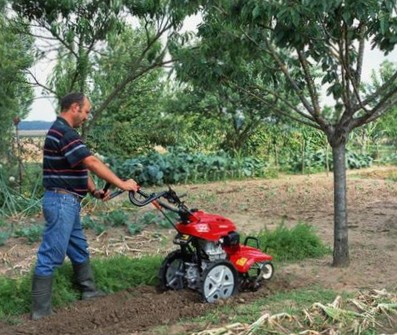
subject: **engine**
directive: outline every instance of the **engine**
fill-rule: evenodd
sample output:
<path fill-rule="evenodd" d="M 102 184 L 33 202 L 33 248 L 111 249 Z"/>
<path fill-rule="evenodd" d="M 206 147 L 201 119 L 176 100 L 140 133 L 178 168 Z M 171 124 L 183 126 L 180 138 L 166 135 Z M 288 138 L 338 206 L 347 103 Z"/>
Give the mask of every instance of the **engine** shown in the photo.
<path fill-rule="evenodd" d="M 199 289 L 198 285 L 200 284 L 200 277 L 202 272 L 214 261 L 219 260 L 226 259 L 227 255 L 219 242 L 211 242 L 204 240 L 199 240 L 199 245 L 202 251 L 206 257 L 203 257 L 201 264 L 201 269 L 199 269 L 199 265 L 194 262 L 186 262 L 185 265 L 186 268 L 185 277 L 189 288 L 194 289 Z"/>
<path fill-rule="evenodd" d="M 199 240 L 199 244 L 204 253 L 208 256 L 208 260 L 211 262 L 218 260 L 226 259 L 227 255 L 225 251 L 224 251 L 220 242 L 212 242 L 204 240 Z"/>

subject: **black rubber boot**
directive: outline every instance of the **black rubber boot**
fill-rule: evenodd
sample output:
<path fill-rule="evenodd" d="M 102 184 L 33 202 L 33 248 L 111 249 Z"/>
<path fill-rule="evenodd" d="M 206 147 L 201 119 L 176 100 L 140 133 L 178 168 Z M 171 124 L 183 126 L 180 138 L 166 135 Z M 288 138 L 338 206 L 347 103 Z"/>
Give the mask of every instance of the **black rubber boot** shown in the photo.
<path fill-rule="evenodd" d="M 34 275 L 32 283 L 32 320 L 38 320 L 46 316 L 53 314 L 51 306 L 51 300 L 53 276 L 42 276 Z"/>
<path fill-rule="evenodd" d="M 82 300 L 86 300 L 105 296 L 105 293 L 101 291 L 96 289 L 96 287 L 90 263 L 88 260 L 84 263 L 78 264 L 73 264 L 74 271 L 76 284 L 78 285 L 82 293 L 81 298 Z"/>

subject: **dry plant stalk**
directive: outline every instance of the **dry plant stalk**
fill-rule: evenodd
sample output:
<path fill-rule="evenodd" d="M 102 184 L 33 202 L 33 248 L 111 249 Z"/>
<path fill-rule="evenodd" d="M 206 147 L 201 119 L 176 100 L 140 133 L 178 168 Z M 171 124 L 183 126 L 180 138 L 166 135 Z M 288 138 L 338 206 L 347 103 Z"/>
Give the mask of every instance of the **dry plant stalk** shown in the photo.
<path fill-rule="evenodd" d="M 209 330 L 205 330 L 197 333 L 192 333 L 192 335 L 231 335 L 236 334 L 235 331 L 240 331 L 246 329 L 246 325 L 244 325 L 240 323 L 233 323 L 235 324 L 227 325 L 222 327 Z"/>
<path fill-rule="evenodd" d="M 304 322 L 308 323 L 309 327 L 315 327 L 316 323 L 316 317 L 320 316 L 325 317 L 324 323 L 321 324 L 321 331 L 310 329 L 303 330 L 304 327 L 295 316 L 285 313 L 280 313 L 272 316 L 267 313 L 263 315 L 250 325 L 238 323 L 223 327 L 191 334 L 194 335 L 255 335 L 259 329 L 261 333 L 272 334 L 280 334 L 297 335 L 286 328 L 280 322 L 287 321 L 289 322 L 294 321 L 302 330 L 297 334 L 302 335 L 333 335 L 352 334 L 361 335 L 368 327 L 382 326 L 375 318 L 380 315 L 386 316 L 391 327 L 395 325 L 396 319 L 391 317 L 397 315 L 397 294 L 390 293 L 385 290 L 371 290 L 367 292 L 359 292 L 356 298 L 347 300 L 346 307 L 342 308 L 344 304 L 342 298 L 339 296 L 331 303 L 325 305 L 321 303 L 314 303 L 309 310 L 303 309 Z M 355 310 L 347 309 L 349 303 Z"/>

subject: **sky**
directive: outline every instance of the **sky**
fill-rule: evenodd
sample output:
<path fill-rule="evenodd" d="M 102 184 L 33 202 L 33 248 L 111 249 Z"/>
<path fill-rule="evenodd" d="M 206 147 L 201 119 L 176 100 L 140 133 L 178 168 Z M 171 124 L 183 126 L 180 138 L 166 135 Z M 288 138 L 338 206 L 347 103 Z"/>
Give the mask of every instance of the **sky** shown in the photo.
<path fill-rule="evenodd" d="M 54 121 L 56 117 L 55 110 L 56 106 L 53 100 L 42 95 L 42 88 L 35 88 L 35 99 L 32 105 L 29 113 L 25 120 L 30 121 L 37 120 L 50 121 Z M 365 52 L 362 76 L 363 82 L 369 82 L 372 70 L 377 70 L 382 62 L 386 59 L 397 63 L 397 48 L 385 58 L 381 52 L 377 50 L 370 50 L 369 45 Z M 40 82 L 44 83 L 48 74 L 52 71 L 52 66 L 46 60 L 35 65 L 31 70 L 34 75 Z M 189 19 L 189 20 L 185 25 L 184 30 L 194 30 L 201 19 L 197 16 Z"/>

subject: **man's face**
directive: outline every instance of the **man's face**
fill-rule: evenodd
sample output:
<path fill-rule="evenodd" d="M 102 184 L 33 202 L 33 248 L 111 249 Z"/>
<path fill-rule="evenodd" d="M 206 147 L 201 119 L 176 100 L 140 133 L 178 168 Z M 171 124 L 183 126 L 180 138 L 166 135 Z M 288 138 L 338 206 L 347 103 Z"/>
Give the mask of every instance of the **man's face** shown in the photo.
<path fill-rule="evenodd" d="M 73 127 L 76 128 L 80 126 L 85 122 L 88 120 L 90 114 L 91 106 L 91 105 L 89 101 L 85 96 L 83 104 L 81 107 L 77 102 L 72 108 L 73 108 Z"/>

